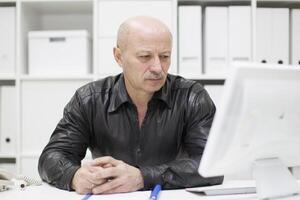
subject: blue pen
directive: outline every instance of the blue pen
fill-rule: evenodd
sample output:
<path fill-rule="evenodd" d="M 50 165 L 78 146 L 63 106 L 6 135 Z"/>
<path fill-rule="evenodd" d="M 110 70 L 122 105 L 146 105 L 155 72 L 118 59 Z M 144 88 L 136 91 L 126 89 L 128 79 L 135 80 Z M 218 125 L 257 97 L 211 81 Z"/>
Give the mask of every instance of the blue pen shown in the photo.
<path fill-rule="evenodd" d="M 161 190 L 161 185 L 156 185 L 152 191 L 150 196 L 150 200 L 157 200 L 158 198 L 158 196 Z"/>
<path fill-rule="evenodd" d="M 86 200 L 90 198 L 93 194 L 94 193 L 87 193 L 82 199 L 82 200 Z"/>

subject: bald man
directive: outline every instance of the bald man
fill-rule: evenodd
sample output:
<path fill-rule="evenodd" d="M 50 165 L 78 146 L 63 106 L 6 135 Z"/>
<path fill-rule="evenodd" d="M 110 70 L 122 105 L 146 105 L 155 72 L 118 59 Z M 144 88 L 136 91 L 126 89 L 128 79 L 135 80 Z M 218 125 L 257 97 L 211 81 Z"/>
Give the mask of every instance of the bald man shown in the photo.
<path fill-rule="evenodd" d="M 43 180 L 61 189 L 74 190 L 81 195 L 87 193 L 100 194 L 117 193 L 151 189 L 156 184 L 161 184 L 163 188 L 167 189 L 220 184 L 224 177 L 204 178 L 197 173 L 198 167 L 212 122 L 215 111 L 215 106 L 205 89 L 199 84 L 181 77 L 168 74 L 170 64 L 172 47 L 172 36 L 168 28 L 159 20 L 144 16 L 138 16 L 126 20 L 119 28 L 116 46 L 113 50 L 115 60 L 123 70 L 121 74 L 96 81 L 79 88 L 64 110 L 64 116 L 58 124 L 42 153 L 39 160 L 39 173 Z M 85 156 L 87 148 L 92 152 L 93 160 L 84 164 L 80 162 Z"/>

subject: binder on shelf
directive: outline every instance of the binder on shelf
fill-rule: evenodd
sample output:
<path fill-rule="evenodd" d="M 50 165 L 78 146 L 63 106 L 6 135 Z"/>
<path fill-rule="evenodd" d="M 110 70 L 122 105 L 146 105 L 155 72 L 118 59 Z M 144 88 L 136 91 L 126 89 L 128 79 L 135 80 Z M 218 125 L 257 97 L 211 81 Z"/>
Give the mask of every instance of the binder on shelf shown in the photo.
<path fill-rule="evenodd" d="M 289 64 L 289 9 L 287 8 L 272 8 L 272 35 L 271 40 L 272 38 L 271 45 L 271 61 L 272 63 L 285 64 Z"/>
<path fill-rule="evenodd" d="M 272 29 L 271 28 L 272 19 L 271 18 L 271 9 L 269 8 L 257 8 L 256 13 L 256 61 L 262 63 L 270 63 L 271 53 L 270 48 L 271 44 L 271 40 L 270 38 Z"/>
<path fill-rule="evenodd" d="M 15 19 L 15 7 L 0 7 L 0 75 L 14 75 L 15 73 L 15 52 L 16 36 L 15 38 L 16 33 L 15 26 L 16 26 Z"/>
<path fill-rule="evenodd" d="M 289 64 L 289 12 L 288 8 L 257 8 L 256 25 L 256 62 L 266 63 Z"/>
<path fill-rule="evenodd" d="M 229 37 L 229 62 L 236 62 L 234 61 L 243 62 L 247 62 L 251 61 L 251 7 L 249 6 L 229 6 L 228 14 Z"/>
<path fill-rule="evenodd" d="M 228 64 L 228 7 L 206 7 L 205 12 L 205 36 L 204 34 L 205 42 L 205 69 L 204 67 L 205 74 L 213 74 L 222 75 L 226 72 Z"/>
<path fill-rule="evenodd" d="M 178 18 L 179 22 L 179 34 L 178 32 L 179 38 L 179 74 L 183 76 L 194 76 L 192 77 L 198 76 L 202 74 L 202 37 L 201 6 L 196 5 L 191 6 L 179 6 L 179 14 Z"/>
<path fill-rule="evenodd" d="M 292 9 L 291 18 L 292 22 L 291 20 L 291 41 L 292 49 L 291 47 L 292 53 L 291 51 L 292 64 L 300 66 L 300 9 Z"/>
<path fill-rule="evenodd" d="M 0 143 L 0 154 L 12 155 L 16 153 L 15 151 L 16 147 L 17 121 L 16 123 L 17 113 L 17 109 L 16 107 L 17 103 L 16 88 L 13 86 L 1 86 L 0 89 Z"/>

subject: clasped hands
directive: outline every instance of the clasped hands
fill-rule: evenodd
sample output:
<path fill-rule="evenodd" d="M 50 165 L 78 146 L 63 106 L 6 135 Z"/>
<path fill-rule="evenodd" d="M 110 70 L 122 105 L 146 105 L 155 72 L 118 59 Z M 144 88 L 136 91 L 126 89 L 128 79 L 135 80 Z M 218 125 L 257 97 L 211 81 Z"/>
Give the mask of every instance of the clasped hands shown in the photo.
<path fill-rule="evenodd" d="M 86 194 L 91 192 L 94 194 L 109 194 L 116 193 L 131 192 L 136 191 L 144 187 L 144 181 L 140 171 L 138 168 L 131 166 L 120 160 L 117 160 L 111 157 L 108 156 L 104 157 L 97 158 L 82 165 L 76 172 L 73 177 L 72 183 L 72 187 L 77 193 L 82 194 Z"/>

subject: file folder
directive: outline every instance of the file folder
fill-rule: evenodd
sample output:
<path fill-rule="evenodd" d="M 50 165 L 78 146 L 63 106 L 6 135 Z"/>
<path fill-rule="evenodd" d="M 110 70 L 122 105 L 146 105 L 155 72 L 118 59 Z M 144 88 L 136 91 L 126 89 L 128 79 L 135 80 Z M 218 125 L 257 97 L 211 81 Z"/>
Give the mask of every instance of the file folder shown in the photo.
<path fill-rule="evenodd" d="M 292 64 L 300 66 L 300 9 L 292 9 L 291 18 L 292 22 L 291 20 L 291 44 L 292 46 L 291 51 L 292 49 L 291 56 Z"/>
<path fill-rule="evenodd" d="M 202 43 L 202 30 L 201 25 L 202 27 L 201 18 L 201 6 L 195 5 L 191 6 L 179 6 L 179 65 L 179 74 L 183 76 L 192 77 L 196 77 L 202 75 L 202 53 L 201 49 Z"/>
<path fill-rule="evenodd" d="M 0 141 L 1 139 L 0 146 L 0 153 L 3 154 L 13 154 L 17 152 L 15 152 L 16 146 L 17 123 L 16 121 L 17 115 L 16 88 L 13 86 L 1 86 L 0 89 Z"/>
<path fill-rule="evenodd" d="M 262 63 L 270 63 L 271 51 L 270 52 L 271 41 L 270 37 L 272 33 L 271 32 L 271 21 L 272 23 L 271 14 L 271 9 L 269 8 L 257 8 L 256 13 L 256 61 Z"/>
<path fill-rule="evenodd" d="M 15 20 L 15 8 L 13 7 L 0 7 L 0 75 L 14 75 L 15 73 L 15 39 L 16 41 L 15 34 L 15 25 L 16 27 Z"/>
<path fill-rule="evenodd" d="M 204 34 L 205 40 L 205 74 L 223 75 L 227 68 L 228 64 L 228 7 L 206 7 L 205 12 L 205 36 Z"/>
<path fill-rule="evenodd" d="M 251 60 L 251 10 L 250 6 L 229 6 L 229 62 L 234 62 L 236 61 L 241 62 L 247 62 Z"/>
<path fill-rule="evenodd" d="M 257 8 L 256 25 L 256 62 L 267 63 L 288 64 L 289 56 L 289 13 L 288 8 Z"/>
<path fill-rule="evenodd" d="M 272 8 L 272 29 L 271 34 L 272 32 L 271 43 L 271 61 L 272 63 L 285 64 L 289 64 L 289 9 L 287 8 Z"/>

